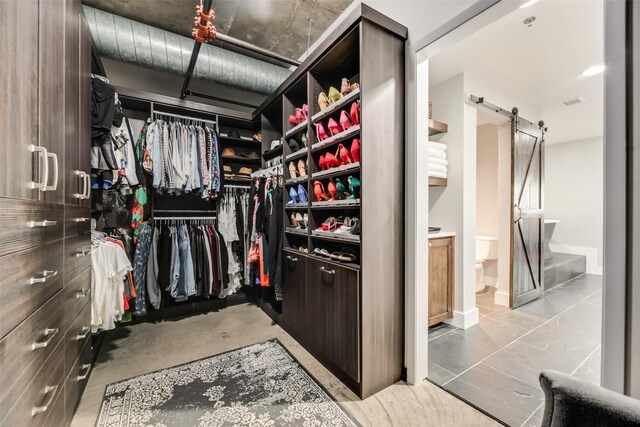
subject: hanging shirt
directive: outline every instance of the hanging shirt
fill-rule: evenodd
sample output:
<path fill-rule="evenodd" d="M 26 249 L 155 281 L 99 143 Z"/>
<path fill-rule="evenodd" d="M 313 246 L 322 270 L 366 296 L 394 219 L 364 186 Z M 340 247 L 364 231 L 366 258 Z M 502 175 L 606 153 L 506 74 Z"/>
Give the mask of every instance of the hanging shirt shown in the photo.
<path fill-rule="evenodd" d="M 91 293 L 92 331 L 115 329 L 115 321 L 119 321 L 124 312 L 124 281 L 127 276 L 128 272 L 132 271 L 132 267 L 124 250 L 115 244 L 107 242 L 102 242 L 91 247 L 91 257 L 92 261 L 91 270 Z"/>

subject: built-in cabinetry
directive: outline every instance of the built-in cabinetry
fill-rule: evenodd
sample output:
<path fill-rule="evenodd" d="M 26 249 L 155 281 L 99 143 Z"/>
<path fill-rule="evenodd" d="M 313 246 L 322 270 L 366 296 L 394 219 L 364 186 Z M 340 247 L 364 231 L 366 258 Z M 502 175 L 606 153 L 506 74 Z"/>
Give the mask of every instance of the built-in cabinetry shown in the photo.
<path fill-rule="evenodd" d="M 428 276 L 429 280 L 428 293 L 428 325 L 431 326 L 453 317 L 455 284 L 454 276 L 455 268 L 455 258 L 454 237 L 429 238 Z"/>
<path fill-rule="evenodd" d="M 90 125 L 90 34 L 82 19 L 82 9 L 78 0 L 25 0 L 21 1 L 3 1 L 0 10 L 0 57 L 4 58 L 0 82 L 4 89 L 4 102 L 0 105 L 0 126 L 3 130 L 0 152 L 5 160 L 0 175 L 0 309 L 0 425 L 12 426 L 69 425 L 82 388 L 90 370 L 90 249 L 88 197 L 88 180 L 75 172 L 89 173 Z"/>
<path fill-rule="evenodd" d="M 404 359 L 403 196 L 404 132 L 404 43 L 407 29 L 361 4 L 334 32 L 283 84 L 255 113 L 261 116 L 263 151 L 273 139 L 284 137 L 283 151 L 270 153 L 270 157 L 281 156 L 284 169 L 284 216 L 282 314 L 275 317 L 288 332 L 360 397 L 364 398 L 400 380 Z M 360 219 L 361 234 L 347 235 L 316 231 L 330 217 L 355 217 Z M 340 91 L 343 77 L 354 85 L 351 91 L 322 109 L 318 102 L 319 96 L 333 87 Z M 338 181 L 342 183 L 353 197 L 317 198 L 313 191 L 319 187 L 327 194 Z M 339 156 L 340 150 L 347 150 L 353 157 L 342 165 L 328 169 L 322 166 L 327 154 Z M 340 121 L 343 111 L 353 119 L 351 112 L 359 112 L 359 123 L 332 131 L 329 124 Z M 329 254 L 345 251 L 355 255 L 355 260 L 342 262 L 316 253 L 321 249 Z M 290 120 L 305 103 L 309 108 L 304 120 Z M 297 229 L 292 217 L 307 221 L 307 227 Z M 329 136 L 323 139 L 320 124 Z M 306 195 L 306 199 L 294 197 L 294 193 Z M 353 154 L 359 145 L 359 157 Z"/>

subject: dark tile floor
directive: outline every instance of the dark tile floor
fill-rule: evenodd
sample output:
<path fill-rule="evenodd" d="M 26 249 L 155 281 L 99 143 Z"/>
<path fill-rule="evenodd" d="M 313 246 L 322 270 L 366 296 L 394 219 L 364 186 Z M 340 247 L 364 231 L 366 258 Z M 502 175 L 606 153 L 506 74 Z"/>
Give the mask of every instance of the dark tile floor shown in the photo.
<path fill-rule="evenodd" d="M 429 379 L 454 394 L 511 426 L 540 426 L 544 396 L 538 381 L 540 370 L 551 369 L 567 373 L 596 384 L 600 383 L 600 365 L 602 290 L 602 276 L 584 275 L 551 289 L 539 299 L 514 310 L 495 304 L 493 291 L 477 295 L 476 300 L 480 313 L 480 323 L 464 331 L 443 323 L 429 329 Z"/>

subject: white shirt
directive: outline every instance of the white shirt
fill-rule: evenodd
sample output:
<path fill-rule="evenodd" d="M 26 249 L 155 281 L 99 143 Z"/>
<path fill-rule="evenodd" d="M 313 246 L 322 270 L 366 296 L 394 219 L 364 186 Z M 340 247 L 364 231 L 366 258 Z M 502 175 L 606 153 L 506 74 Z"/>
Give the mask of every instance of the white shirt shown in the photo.
<path fill-rule="evenodd" d="M 115 243 L 107 242 L 101 242 L 96 246 L 92 246 L 91 251 L 91 285 L 92 331 L 96 333 L 97 329 L 108 330 L 115 328 L 115 321 L 120 319 L 124 313 L 124 281 L 128 272 L 134 270 L 124 250 Z"/>

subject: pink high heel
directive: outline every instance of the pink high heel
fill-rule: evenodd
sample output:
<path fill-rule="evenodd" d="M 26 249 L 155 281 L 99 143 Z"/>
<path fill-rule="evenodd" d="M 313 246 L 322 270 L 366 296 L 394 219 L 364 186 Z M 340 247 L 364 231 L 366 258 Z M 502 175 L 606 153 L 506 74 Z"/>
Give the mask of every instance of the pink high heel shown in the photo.
<path fill-rule="evenodd" d="M 358 139 L 354 139 L 350 148 L 351 155 L 355 163 L 360 161 L 360 140 Z"/>
<path fill-rule="evenodd" d="M 346 130 L 353 126 L 349 117 L 349 116 L 345 110 L 342 110 L 340 116 L 339 122 L 343 129 Z"/>
<path fill-rule="evenodd" d="M 304 103 L 301 110 L 305 120 L 307 119 L 308 115 L 308 110 L 309 112 L 308 105 Z"/>
<path fill-rule="evenodd" d="M 318 141 L 322 141 L 328 138 L 328 136 L 326 132 L 322 123 L 317 123 L 315 124 L 316 130 L 316 134 Z"/>
<path fill-rule="evenodd" d="M 327 169 L 327 167 L 324 155 L 321 155 L 319 159 L 320 170 L 323 171 Z"/>
<path fill-rule="evenodd" d="M 356 125 L 360 124 L 359 118 L 360 108 L 357 103 L 358 102 L 353 102 L 350 109 L 350 115 L 353 125 Z"/>
<path fill-rule="evenodd" d="M 336 135 L 343 131 L 345 129 L 342 129 L 340 125 L 333 119 L 329 119 L 328 124 L 328 128 L 331 135 L 332 136 Z"/>

